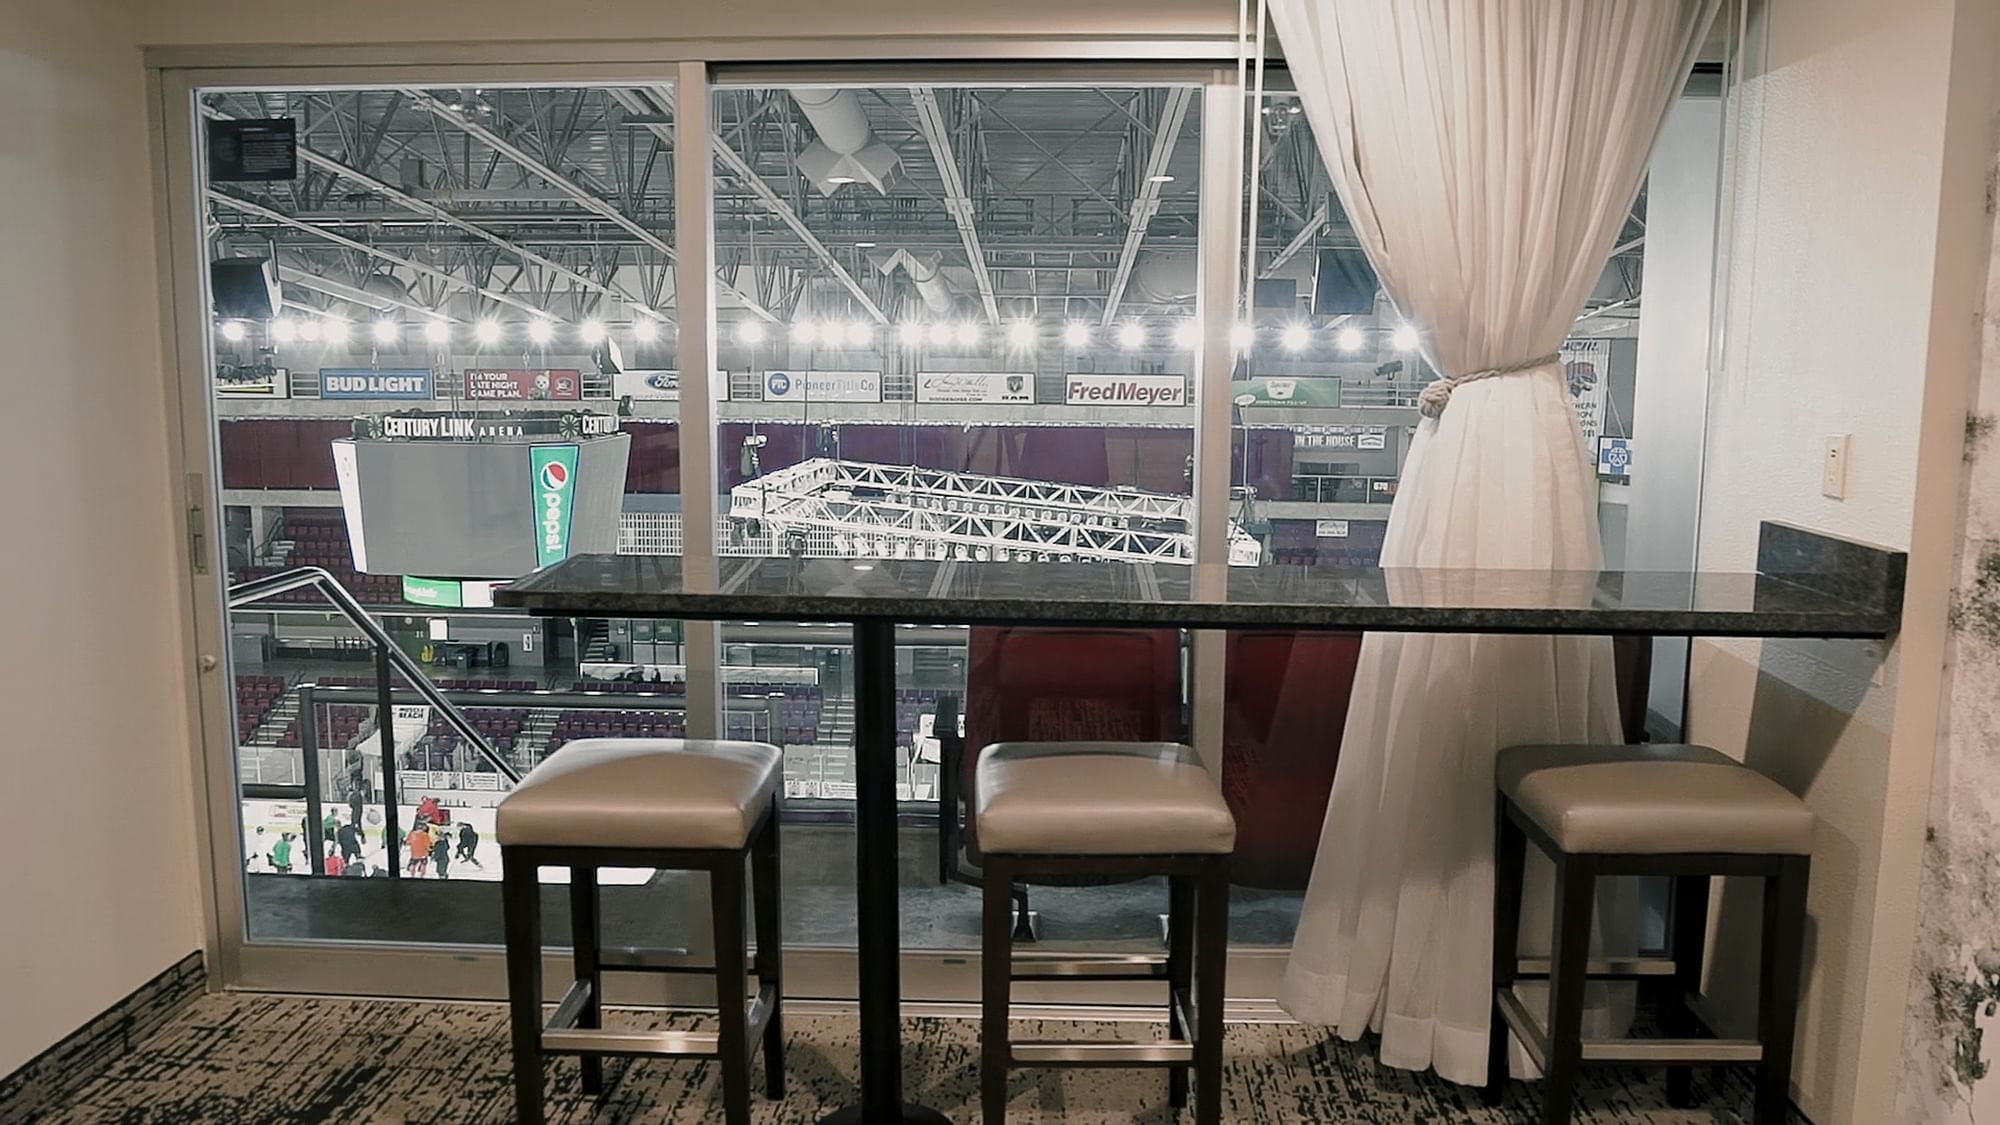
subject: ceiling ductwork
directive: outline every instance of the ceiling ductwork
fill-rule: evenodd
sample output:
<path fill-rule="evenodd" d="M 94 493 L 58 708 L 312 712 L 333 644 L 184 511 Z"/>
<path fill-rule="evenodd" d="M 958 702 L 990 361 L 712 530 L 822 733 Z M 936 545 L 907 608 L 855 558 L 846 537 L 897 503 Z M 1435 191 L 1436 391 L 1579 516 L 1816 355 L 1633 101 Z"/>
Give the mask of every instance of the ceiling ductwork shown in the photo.
<path fill-rule="evenodd" d="M 863 182 L 884 193 L 899 170 L 900 160 L 894 150 L 875 135 L 858 95 L 853 90 L 807 87 L 788 90 L 819 137 L 796 158 L 799 171 L 810 179 L 823 195 L 831 196 L 848 183 Z"/>
<path fill-rule="evenodd" d="M 915 254 L 903 248 L 889 253 L 871 255 L 871 262 L 879 272 L 888 275 L 900 268 L 907 274 L 927 309 L 935 315 L 947 315 L 953 312 L 959 300 L 957 291 L 943 276 L 941 268 L 941 255 L 934 253 Z"/>

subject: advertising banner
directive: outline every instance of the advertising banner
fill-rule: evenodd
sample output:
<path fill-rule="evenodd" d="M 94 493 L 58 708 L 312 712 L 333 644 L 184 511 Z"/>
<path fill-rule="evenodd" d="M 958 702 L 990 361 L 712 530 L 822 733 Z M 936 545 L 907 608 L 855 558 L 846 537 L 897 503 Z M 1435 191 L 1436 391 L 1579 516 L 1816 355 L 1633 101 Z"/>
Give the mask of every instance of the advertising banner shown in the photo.
<path fill-rule="evenodd" d="M 1386 448 L 1386 433 L 1382 428 L 1332 425 L 1305 425 L 1292 427 L 1296 449 L 1304 450 L 1341 450 L 1378 451 Z"/>
<path fill-rule="evenodd" d="M 463 606 L 463 593 L 460 583 L 455 580 L 430 579 L 404 575 L 402 579 L 402 595 L 404 601 L 417 605 L 446 608 L 459 608 Z"/>
<path fill-rule="evenodd" d="M 1287 377 L 1259 377 L 1231 385 L 1232 397 L 1248 394 L 1256 405 L 1280 405 L 1336 407 L 1341 404 L 1341 382 L 1338 378 L 1326 377 L 1292 378 Z"/>
<path fill-rule="evenodd" d="M 614 376 L 614 397 L 641 400 L 655 400 L 678 401 L 680 394 L 680 381 L 677 371 L 663 370 L 623 371 Z"/>
<path fill-rule="evenodd" d="M 882 401 L 881 376 L 880 372 L 846 371 L 765 371 L 762 380 L 763 402 L 874 403 Z"/>
<path fill-rule="evenodd" d="M 1034 379 L 1030 373 L 952 372 L 919 372 L 916 378 L 916 401 L 920 403 L 971 404 L 1031 404 L 1034 400 Z"/>
<path fill-rule="evenodd" d="M 1349 526 L 1348 521 L 1335 519 L 1321 519 L 1314 522 L 1315 536 L 1319 538 L 1347 538 L 1349 534 Z"/>
<path fill-rule="evenodd" d="M 463 397 L 470 400 L 541 400 L 576 401 L 581 399 L 581 374 L 575 370 L 468 369 L 464 373 Z"/>
<path fill-rule="evenodd" d="M 235 377 L 225 378 L 219 373 L 215 385 L 215 395 L 221 398 L 289 398 L 289 370 L 285 368 L 231 368 Z"/>
<path fill-rule="evenodd" d="M 434 373 L 428 368 L 416 369 L 382 368 L 322 368 L 319 372 L 319 397 L 327 399 L 431 399 L 435 397 Z"/>
<path fill-rule="evenodd" d="M 1611 341 L 1607 339 L 1573 339 L 1564 340 L 1559 352 L 1568 386 L 1573 400 L 1586 449 L 1596 448 L 1598 435 L 1603 432 L 1610 368 Z"/>
<path fill-rule="evenodd" d="M 579 447 L 575 445 L 530 446 L 531 474 L 536 515 L 537 568 L 550 566 L 567 558 L 569 547 Z"/>
<path fill-rule="evenodd" d="M 1072 373 L 1066 376 L 1066 404 L 1125 407 L 1180 407 L 1188 404 L 1188 382 L 1186 376 L 1176 375 L 1099 374 Z"/>
<path fill-rule="evenodd" d="M 1616 437 L 1598 437 L 1597 442 L 1597 473 L 1602 478 L 1623 479 L 1631 476 L 1633 450 L 1631 439 Z"/>

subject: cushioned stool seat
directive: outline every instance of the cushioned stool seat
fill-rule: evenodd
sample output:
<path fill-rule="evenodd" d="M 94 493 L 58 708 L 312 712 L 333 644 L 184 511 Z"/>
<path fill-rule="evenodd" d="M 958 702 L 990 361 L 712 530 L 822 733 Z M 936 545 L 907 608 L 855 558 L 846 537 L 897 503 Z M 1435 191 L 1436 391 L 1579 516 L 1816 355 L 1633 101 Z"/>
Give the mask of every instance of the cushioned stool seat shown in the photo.
<path fill-rule="evenodd" d="M 676 739 L 586 739 L 564 745 L 533 770 L 498 806 L 496 830 L 501 846 L 696 849 L 737 849 L 745 846 L 753 828 L 769 806 L 781 775 L 782 753 L 772 745 L 739 741 Z"/>
<path fill-rule="evenodd" d="M 1765 776 L 1710 748 L 1690 745 L 1578 746 L 1517 746 L 1500 752 L 1495 778 L 1500 792 L 1548 834 L 1561 851 L 1576 853 L 1668 854 L 1673 853 L 1808 854 L 1815 817 L 1798 798 Z"/>
<path fill-rule="evenodd" d="M 976 766 L 976 830 L 984 852 L 1047 855 L 1230 854 L 1235 842 L 1235 823 L 1215 781 L 1189 746 L 1167 743 L 1064 742 L 1060 743 L 998 743 L 983 750 Z"/>

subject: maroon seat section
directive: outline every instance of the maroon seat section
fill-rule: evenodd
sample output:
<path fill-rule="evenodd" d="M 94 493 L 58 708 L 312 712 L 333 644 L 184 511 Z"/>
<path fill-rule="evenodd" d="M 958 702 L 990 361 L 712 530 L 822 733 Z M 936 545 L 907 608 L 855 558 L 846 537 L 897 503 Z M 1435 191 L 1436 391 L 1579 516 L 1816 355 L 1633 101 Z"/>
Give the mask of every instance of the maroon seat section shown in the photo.
<path fill-rule="evenodd" d="M 965 810 L 975 807 L 974 766 L 980 748 L 1002 741 L 1177 741 L 1181 740 L 1180 638 L 1177 630 L 1116 630 L 1077 628 L 974 627 L 970 630 L 964 744 L 960 766 Z M 968 812 L 963 829 L 967 858 L 977 863 L 977 836 Z"/>

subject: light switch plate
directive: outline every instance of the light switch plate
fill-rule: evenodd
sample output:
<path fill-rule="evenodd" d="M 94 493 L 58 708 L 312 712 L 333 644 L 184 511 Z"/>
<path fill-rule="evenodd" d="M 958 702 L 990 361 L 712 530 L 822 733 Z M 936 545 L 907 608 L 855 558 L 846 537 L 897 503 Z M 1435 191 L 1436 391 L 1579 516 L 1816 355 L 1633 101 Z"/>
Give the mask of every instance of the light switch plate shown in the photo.
<path fill-rule="evenodd" d="M 1832 499 L 1844 499 L 1846 491 L 1851 434 L 1834 434 L 1827 437 L 1823 456 L 1822 473 L 1822 495 Z"/>

